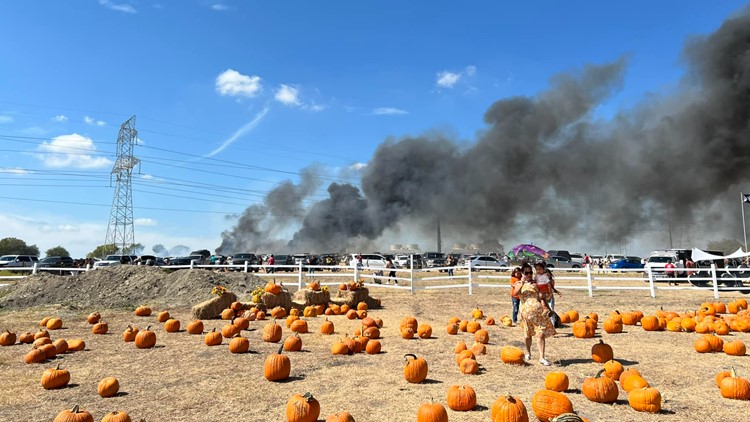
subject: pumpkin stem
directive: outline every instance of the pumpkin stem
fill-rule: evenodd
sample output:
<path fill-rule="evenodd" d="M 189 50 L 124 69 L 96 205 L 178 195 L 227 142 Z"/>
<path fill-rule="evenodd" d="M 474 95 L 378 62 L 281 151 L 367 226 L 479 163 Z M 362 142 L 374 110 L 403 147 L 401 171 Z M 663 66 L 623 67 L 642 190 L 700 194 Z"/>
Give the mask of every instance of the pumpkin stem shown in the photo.
<path fill-rule="evenodd" d="M 149 324 L 146 329 L 146 331 L 149 331 L 151 326 Z"/>
<path fill-rule="evenodd" d="M 303 396 L 303 397 L 307 402 L 311 402 L 314 398 L 312 394 L 310 392 L 306 392 Z"/>
<path fill-rule="evenodd" d="M 417 356 L 414 354 L 405 354 L 404 357 L 406 362 L 408 362 L 408 357 L 412 357 L 413 359 L 417 359 Z"/>
<path fill-rule="evenodd" d="M 733 366 L 730 369 L 730 377 L 734 378 L 738 376 L 737 375 Z"/>
<path fill-rule="evenodd" d="M 60 366 L 61 364 L 59 363 L 57 364 L 55 369 L 58 370 L 60 370 Z"/>
<path fill-rule="evenodd" d="M 283 343 L 279 348 L 278 352 L 276 353 L 280 355 L 282 354 L 283 346 L 284 348 Z"/>
<path fill-rule="evenodd" d="M 602 370 L 598 371 L 595 377 L 596 378 L 600 378 L 605 371 L 604 369 L 600 369 Z"/>
<path fill-rule="evenodd" d="M 79 405 L 75 404 L 71 411 L 71 412 L 75 414 L 79 413 Z"/>

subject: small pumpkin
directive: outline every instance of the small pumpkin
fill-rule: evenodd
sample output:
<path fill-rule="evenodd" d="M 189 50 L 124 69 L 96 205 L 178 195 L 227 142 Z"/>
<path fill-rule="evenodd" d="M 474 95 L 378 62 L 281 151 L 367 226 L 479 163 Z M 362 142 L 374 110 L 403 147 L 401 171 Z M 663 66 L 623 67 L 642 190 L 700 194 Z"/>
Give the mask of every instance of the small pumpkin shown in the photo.
<path fill-rule="evenodd" d="M 613 359 L 613 352 L 612 347 L 608 344 L 604 343 L 604 341 L 600 339 L 598 343 L 592 346 L 591 352 L 593 361 L 599 363 L 604 363 L 609 361 Z"/>
<path fill-rule="evenodd" d="M 140 306 L 135 309 L 134 314 L 137 316 L 142 317 L 146 317 L 152 315 L 152 311 L 150 307 L 146 306 Z"/>
<path fill-rule="evenodd" d="M 101 422 L 130 422 L 132 421 L 128 413 L 123 411 L 114 411 L 104 416 Z"/>
<path fill-rule="evenodd" d="M 523 350 L 513 346 L 504 346 L 501 350 L 501 361 L 508 364 L 523 365 L 525 361 L 525 356 Z"/>
<path fill-rule="evenodd" d="M 472 358 L 464 358 L 459 364 L 459 370 L 464 374 L 477 374 L 479 370 L 479 366 L 477 361 Z"/>
<path fill-rule="evenodd" d="M 602 376 L 605 371 L 602 368 L 595 377 L 589 377 L 584 380 L 582 388 L 582 391 L 585 397 L 591 401 L 601 403 L 613 403 L 617 400 L 619 393 L 617 385 L 610 377 Z"/>
<path fill-rule="evenodd" d="M 85 350 L 86 345 L 84 340 L 80 339 L 72 339 L 74 340 L 69 340 L 67 341 L 68 345 L 68 350 L 71 351 L 81 351 Z"/>
<path fill-rule="evenodd" d="M 212 346 L 221 345 L 223 340 L 223 336 L 218 331 L 217 333 L 215 327 L 211 332 L 207 333 L 204 338 L 204 341 L 207 346 Z"/>
<path fill-rule="evenodd" d="M 55 368 L 50 368 L 44 371 L 41 380 L 41 384 L 43 388 L 48 390 L 61 388 L 67 385 L 70 381 L 71 376 L 69 371 L 64 369 L 60 369 L 59 363 Z"/>
<path fill-rule="evenodd" d="M 425 403 L 421 405 L 418 409 L 417 416 L 417 422 L 448 422 L 448 416 L 447 411 L 442 404 L 436 403 L 431 401 L 430 403 Z"/>
<path fill-rule="evenodd" d="M 87 411 L 81 410 L 79 406 L 75 405 L 71 410 L 64 410 L 59 413 L 58 414 L 52 422 L 94 422 L 94 417 Z"/>
<path fill-rule="evenodd" d="M 449 388 L 446 397 L 446 402 L 449 408 L 455 411 L 467 411 L 471 410 L 476 406 L 477 400 L 476 393 L 473 388 L 467 385 L 454 385 Z"/>
<path fill-rule="evenodd" d="M 327 335 L 331 335 L 334 334 L 334 324 L 326 318 L 322 324 L 321 325 L 320 330 L 321 334 Z"/>
<path fill-rule="evenodd" d="M 307 333 L 308 331 L 308 326 L 307 321 L 300 319 L 293 322 L 290 327 L 291 331 L 297 333 Z"/>
<path fill-rule="evenodd" d="M 428 365 L 425 359 L 412 354 L 405 354 L 404 377 L 409 383 L 420 383 L 426 379 L 428 371 Z"/>
<path fill-rule="evenodd" d="M 273 281 L 269 281 L 264 287 L 264 291 L 271 294 L 276 295 L 280 294 L 282 291 L 282 287 L 280 284 L 276 284 L 275 278 Z"/>
<path fill-rule="evenodd" d="M 186 328 L 187 332 L 194 335 L 202 334 L 204 330 L 204 325 L 202 321 L 203 320 L 193 320 L 188 323 L 188 324 Z"/>
<path fill-rule="evenodd" d="M 738 339 L 739 340 L 729 341 L 725 342 L 723 346 L 723 350 L 727 355 L 738 356 L 744 356 L 746 353 L 746 347 L 742 341 Z"/>
<path fill-rule="evenodd" d="M 302 348 L 302 341 L 298 333 L 296 333 L 292 336 L 290 336 L 284 341 L 283 348 L 284 350 L 289 352 L 300 351 Z"/>
<path fill-rule="evenodd" d="M 92 325 L 98 323 L 101 318 L 101 314 L 100 313 L 95 311 L 96 312 L 93 312 L 87 316 L 87 322 Z"/>
<path fill-rule="evenodd" d="M 236 354 L 245 353 L 249 350 L 250 345 L 248 339 L 244 337 L 243 338 L 239 332 L 229 341 L 229 351 Z"/>
<path fill-rule="evenodd" d="M 161 323 L 163 323 L 170 319 L 171 317 L 170 313 L 167 311 L 161 311 L 157 316 L 157 321 Z"/>
<path fill-rule="evenodd" d="M 60 338 L 55 340 L 52 344 L 56 349 L 58 355 L 66 353 L 68 350 L 68 345 L 67 341 L 63 338 Z"/>
<path fill-rule="evenodd" d="M 643 387 L 631 390 L 628 395 L 628 400 L 630 407 L 637 411 L 652 413 L 658 413 L 661 409 L 661 394 L 657 389 L 648 387 Z"/>
<path fill-rule="evenodd" d="M 273 320 L 264 326 L 263 331 L 262 337 L 264 342 L 277 343 L 281 340 L 283 332 L 281 327 L 276 322 L 275 317 Z"/>
<path fill-rule="evenodd" d="M 40 363 L 46 361 L 47 359 L 45 352 L 36 346 L 24 356 L 24 362 L 27 364 L 36 363 Z"/>
<path fill-rule="evenodd" d="M 505 395 L 498 397 L 491 407 L 491 420 L 494 422 L 528 422 L 529 420 L 527 410 L 523 402 L 509 393 Z"/>
<path fill-rule="evenodd" d="M 97 392 L 101 397 L 105 398 L 114 397 L 119 391 L 120 386 L 118 380 L 114 377 L 104 377 L 99 383 L 97 388 Z"/>
<path fill-rule="evenodd" d="M 102 335 L 107 333 L 108 331 L 108 324 L 105 322 L 99 322 L 95 324 L 94 324 L 92 328 L 92 333 L 95 334 Z"/>
<path fill-rule="evenodd" d="M 286 412 L 287 422 L 316 422 L 320 413 L 320 404 L 309 392 L 302 395 L 296 394 L 291 397 L 287 403 Z"/>
<path fill-rule="evenodd" d="M 137 348 L 142 349 L 153 348 L 156 343 L 156 334 L 152 331 L 150 331 L 150 326 L 146 326 L 148 327 L 144 330 L 137 333 L 135 340 L 135 344 Z"/>
<path fill-rule="evenodd" d="M 331 353 L 334 355 L 348 355 L 350 352 L 350 350 L 347 344 L 346 344 L 342 341 L 337 341 L 332 344 L 331 349 Z"/>
<path fill-rule="evenodd" d="M 618 381 L 624 369 L 623 365 L 619 362 L 615 360 L 610 360 L 605 363 L 603 367 L 604 367 L 605 375 L 606 376 L 616 381 Z"/>
<path fill-rule="evenodd" d="M 126 342 L 134 342 L 137 334 L 138 334 L 138 329 L 130 325 L 128 325 L 124 331 L 122 335 L 123 341 Z"/>
<path fill-rule="evenodd" d="M 722 397 L 731 399 L 742 400 L 750 400 L 750 381 L 744 378 L 738 377 L 733 367 L 729 376 L 723 378 L 720 383 L 720 390 Z"/>
<path fill-rule="evenodd" d="M 57 330 L 63 327 L 63 323 L 62 319 L 55 317 L 53 317 L 48 320 L 46 324 L 46 328 L 49 330 Z"/>
<path fill-rule="evenodd" d="M 489 333 L 484 329 L 479 329 L 474 333 L 475 341 L 479 343 L 485 344 L 489 343 Z"/>
<path fill-rule="evenodd" d="M 432 329 L 430 325 L 428 324 L 423 323 L 418 326 L 417 333 L 418 336 L 423 339 L 429 339 L 432 335 Z"/>
<path fill-rule="evenodd" d="M 381 350 L 381 343 L 377 340 L 369 340 L 367 344 L 365 350 L 367 354 L 379 354 Z"/>
<path fill-rule="evenodd" d="M 545 377 L 544 388 L 550 390 L 560 392 L 566 391 L 569 387 L 569 377 L 564 372 L 558 371 L 552 371 L 547 373 Z"/>
<path fill-rule="evenodd" d="M 544 389 L 536 392 L 532 399 L 532 410 L 539 420 L 543 422 L 547 422 L 551 419 L 565 413 L 573 413 L 573 406 L 571 402 L 564 394 L 554 391 Z"/>
<path fill-rule="evenodd" d="M 11 346 L 15 344 L 16 340 L 16 334 L 7 330 L 1 334 L 0 335 L 0 346 Z"/>

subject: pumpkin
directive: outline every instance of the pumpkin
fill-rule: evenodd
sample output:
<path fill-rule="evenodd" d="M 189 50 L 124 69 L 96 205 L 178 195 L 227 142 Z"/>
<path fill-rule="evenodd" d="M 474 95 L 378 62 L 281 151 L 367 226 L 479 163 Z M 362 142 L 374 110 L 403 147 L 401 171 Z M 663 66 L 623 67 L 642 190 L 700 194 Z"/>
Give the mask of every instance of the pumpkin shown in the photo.
<path fill-rule="evenodd" d="M 622 319 L 616 320 L 610 317 L 604 320 L 603 327 L 604 331 L 609 334 L 613 334 L 622 333 L 623 327 Z"/>
<path fill-rule="evenodd" d="M 471 350 L 473 354 L 474 353 L 475 357 L 477 355 L 486 355 L 486 347 L 484 344 L 480 343 L 475 343 L 468 349 Z"/>
<path fill-rule="evenodd" d="M 463 320 L 459 322 L 459 331 L 463 332 L 467 332 L 468 321 L 467 320 Z"/>
<path fill-rule="evenodd" d="M 365 350 L 367 354 L 379 354 L 381 350 L 381 343 L 377 340 L 369 340 L 367 344 Z"/>
<path fill-rule="evenodd" d="M 46 361 L 47 359 L 45 352 L 36 346 L 24 356 L 24 362 L 27 364 L 36 363 L 40 363 Z"/>
<path fill-rule="evenodd" d="M 34 334 L 29 332 L 26 333 L 22 334 L 18 337 L 18 339 L 19 343 L 26 344 L 32 343 L 34 340 Z"/>
<path fill-rule="evenodd" d="M 229 352 L 237 354 L 242 353 L 246 353 L 249 349 L 250 346 L 248 338 L 242 337 L 240 333 L 238 333 L 229 341 Z"/>
<path fill-rule="evenodd" d="M 165 322 L 165 331 L 170 333 L 174 333 L 179 331 L 180 329 L 180 322 L 179 320 L 170 318 L 170 319 Z"/>
<path fill-rule="evenodd" d="M 623 390 L 629 393 L 633 390 L 646 387 L 650 387 L 649 383 L 641 376 L 637 374 L 633 374 L 628 376 L 621 382 L 621 386 Z"/>
<path fill-rule="evenodd" d="M 600 338 L 599 343 L 592 346 L 591 352 L 593 361 L 599 363 L 604 363 L 609 361 L 613 359 L 613 351 L 611 346 L 605 343 Z"/>
<path fill-rule="evenodd" d="M 619 393 L 617 385 L 611 378 L 601 375 L 605 372 L 602 368 L 595 377 L 587 377 L 584 381 L 582 387 L 582 391 L 585 397 L 591 401 L 601 403 L 613 403 L 617 400 Z"/>
<path fill-rule="evenodd" d="M 132 421 L 130 417 L 127 412 L 121 411 L 113 411 L 103 417 L 102 422 L 130 422 Z"/>
<path fill-rule="evenodd" d="M 79 406 L 75 405 L 71 410 L 64 410 L 57 415 L 53 421 L 54 422 L 94 422 L 93 416 L 87 411 L 81 410 Z"/>
<path fill-rule="evenodd" d="M 488 317 L 486 321 L 486 323 L 488 326 L 492 326 L 496 324 L 496 322 L 494 318 L 492 317 Z"/>
<path fill-rule="evenodd" d="M 322 324 L 321 325 L 320 330 L 321 334 L 327 335 L 331 335 L 334 334 L 334 324 L 326 318 Z"/>
<path fill-rule="evenodd" d="M 532 399 L 532 410 L 540 421 L 546 422 L 555 417 L 565 413 L 573 413 L 573 407 L 571 402 L 564 394 L 554 391 L 543 389 L 535 393 Z"/>
<path fill-rule="evenodd" d="M 50 338 L 50 336 L 49 332 L 45 329 L 40 329 L 39 331 L 34 334 L 34 340 L 38 340 L 36 339 L 47 337 L 45 338 Z"/>
<path fill-rule="evenodd" d="M 350 307 L 346 304 L 340 306 L 340 314 L 347 314 L 350 309 Z"/>
<path fill-rule="evenodd" d="M 612 360 L 605 362 L 604 366 L 605 376 L 606 376 L 616 381 L 618 381 L 624 369 L 622 364 L 615 360 Z"/>
<path fill-rule="evenodd" d="M 661 393 L 655 388 L 644 387 L 635 389 L 629 392 L 628 401 L 631 407 L 636 411 L 652 413 L 658 413 L 661 409 Z"/>
<path fill-rule="evenodd" d="M 135 343 L 136 347 L 140 349 L 153 348 L 156 343 L 156 334 L 152 331 L 150 331 L 150 326 L 146 326 L 148 327 L 143 331 L 139 331 L 135 339 Z"/>
<path fill-rule="evenodd" d="M 68 344 L 66 340 L 62 338 L 56 340 L 52 343 L 53 345 L 56 349 L 58 355 L 61 354 L 66 353 L 68 350 Z"/>
<path fill-rule="evenodd" d="M 453 323 L 449 323 L 446 327 L 446 332 L 450 335 L 454 335 L 458 334 L 459 328 L 458 324 Z"/>
<path fill-rule="evenodd" d="M 723 378 L 720 383 L 720 389 L 722 397 L 731 399 L 744 400 L 750 400 L 750 381 L 744 378 L 738 377 L 733 367 L 729 376 Z"/>
<path fill-rule="evenodd" d="M 431 337 L 432 333 L 432 329 L 430 325 L 426 324 L 422 323 L 424 324 L 419 324 L 417 331 L 417 335 L 421 338 L 424 339 L 428 339 Z"/>
<path fill-rule="evenodd" d="M 99 312 L 93 312 L 87 316 L 87 322 L 92 325 L 98 323 L 101 318 L 101 316 Z"/>
<path fill-rule="evenodd" d="M 573 323 L 578 321 L 580 316 L 577 310 L 571 310 L 565 313 L 568 316 L 569 320 L 569 322 L 573 322 Z"/>
<path fill-rule="evenodd" d="M 719 337 L 713 334 L 706 334 L 700 337 L 706 340 L 710 343 L 713 352 L 719 352 L 723 351 L 723 347 L 724 343 L 722 339 Z"/>
<path fill-rule="evenodd" d="M 368 338 L 369 339 L 376 339 L 380 338 L 380 331 L 378 327 L 374 326 L 375 327 L 369 327 L 364 330 L 363 336 Z"/>
<path fill-rule="evenodd" d="M 276 284 L 275 279 L 273 281 L 269 281 L 264 287 L 264 291 L 271 294 L 276 295 L 280 294 L 282 291 L 282 287 L 280 284 Z"/>
<path fill-rule="evenodd" d="M 478 373 L 479 367 L 478 363 L 475 359 L 471 358 L 464 358 L 459 364 L 459 369 L 462 373 L 467 374 L 474 374 Z"/>
<path fill-rule="evenodd" d="M 288 328 L 289 328 L 293 322 L 300 319 L 301 318 L 297 315 L 290 315 L 286 318 L 285 323 Z"/>
<path fill-rule="evenodd" d="M 264 377 L 269 381 L 280 381 L 288 379 L 291 369 L 291 364 L 289 358 L 285 355 L 282 354 L 283 346 L 281 346 L 276 353 L 267 356 L 264 365 Z"/>
<path fill-rule="evenodd" d="M 412 354 L 405 354 L 404 377 L 409 383 L 420 383 L 426 379 L 428 371 L 428 365 L 425 359 Z"/>
<path fill-rule="evenodd" d="M 259 311 L 255 313 L 255 316 L 256 320 L 265 320 L 266 316 L 265 312 L 261 311 Z"/>
<path fill-rule="evenodd" d="M 216 332 L 216 331 L 215 327 L 212 331 L 207 333 L 204 338 L 204 341 L 207 346 L 214 346 L 222 344 L 223 337 L 220 333 Z"/>
<path fill-rule="evenodd" d="M 16 334 L 7 330 L 4 333 L 0 334 L 0 346 L 11 346 L 15 344 L 16 340 Z"/>
<path fill-rule="evenodd" d="M 473 334 L 480 329 L 481 329 L 481 324 L 474 320 L 467 323 L 466 330 L 469 333 Z"/>
<path fill-rule="evenodd" d="M 729 341 L 724 343 L 723 348 L 724 353 L 728 355 L 737 356 L 744 356 L 746 353 L 746 347 L 741 340 L 735 340 L 733 341 Z"/>
<path fill-rule="evenodd" d="M 119 391 L 119 381 L 114 377 L 106 377 L 101 380 L 98 385 L 97 390 L 98 393 L 101 397 L 106 398 L 115 396 Z"/>
<path fill-rule="evenodd" d="M 595 330 L 596 326 L 592 326 L 592 323 L 587 323 L 588 320 L 587 317 L 582 320 L 575 322 L 572 326 L 572 330 L 574 337 L 579 338 L 593 338 L 595 334 Z"/>
<path fill-rule="evenodd" d="M 352 415 L 348 412 L 343 411 L 345 412 L 338 412 L 326 418 L 326 422 L 355 422 L 355 420 Z"/>
<path fill-rule="evenodd" d="M 56 330 L 62 328 L 63 324 L 63 321 L 59 318 L 53 317 L 48 320 L 46 324 L 46 328 L 50 330 Z"/>
<path fill-rule="evenodd" d="M 85 349 L 86 345 L 85 346 L 85 341 L 81 339 L 75 339 L 67 341 L 69 351 L 82 351 Z"/>
<path fill-rule="evenodd" d="M 568 376 L 564 372 L 558 371 L 552 371 L 547 373 L 545 377 L 544 385 L 545 389 L 546 389 L 558 392 L 563 392 L 567 390 L 569 386 L 569 380 Z"/>
<path fill-rule="evenodd" d="M 629 369 L 623 371 L 620 376 L 618 380 L 621 386 L 624 382 L 626 378 L 632 375 L 640 375 L 639 371 L 634 368 L 627 368 Z"/>
<path fill-rule="evenodd" d="M 53 389 L 61 388 L 65 386 L 69 383 L 70 379 L 70 372 L 64 369 L 60 369 L 59 363 L 55 368 L 50 368 L 44 371 L 41 380 L 41 384 L 43 388 L 48 390 Z"/>
<path fill-rule="evenodd" d="M 524 365 L 525 359 L 524 352 L 520 349 L 516 347 L 512 346 L 504 346 L 501 350 L 501 358 L 502 362 L 509 364 Z"/>
<path fill-rule="evenodd" d="M 698 338 L 694 343 L 694 349 L 699 353 L 708 353 L 712 352 L 712 348 L 711 345 L 707 339 L 702 338 Z"/>
<path fill-rule="evenodd" d="M 650 315 L 642 318 L 640 322 L 641 322 L 642 328 L 646 331 L 660 331 L 661 329 L 659 322 L 659 318 L 654 315 Z"/>
<path fill-rule="evenodd" d="M 281 340 L 282 336 L 282 328 L 275 322 L 275 318 L 273 320 L 264 326 L 263 331 L 262 337 L 264 342 L 277 343 Z"/>
<path fill-rule="evenodd" d="M 422 404 L 418 409 L 417 416 L 417 422 L 448 422 L 448 415 L 446 410 L 444 406 L 438 403 L 431 402 Z"/>
<path fill-rule="evenodd" d="M 236 317 L 232 322 L 233 325 L 237 326 L 240 330 L 240 331 L 249 329 L 250 320 L 246 318 L 242 317 Z"/>
<path fill-rule="evenodd" d="M 345 314 L 347 318 L 348 319 L 353 320 L 358 318 L 358 314 L 356 310 L 350 309 Z"/>
<path fill-rule="evenodd" d="M 455 411 L 467 411 L 471 410 L 476 406 L 477 400 L 476 393 L 473 388 L 467 385 L 454 385 L 449 388 L 446 397 L 446 402 L 449 408 Z"/>
<path fill-rule="evenodd" d="M 161 311 L 157 316 L 157 321 L 161 323 L 163 323 L 170 319 L 171 317 L 170 313 L 167 311 Z"/>
<path fill-rule="evenodd" d="M 202 321 L 203 320 L 193 320 L 188 323 L 187 328 L 186 328 L 188 333 L 191 334 L 197 335 L 198 334 L 202 334 L 204 330 L 204 325 Z"/>
<path fill-rule="evenodd" d="M 308 326 L 307 321 L 300 319 L 293 322 L 290 327 L 291 331 L 297 333 L 307 333 L 308 331 Z"/>
<path fill-rule="evenodd" d="M 471 350 L 466 350 L 462 351 L 457 355 L 456 362 L 457 365 L 460 365 L 463 360 L 468 358 L 471 359 L 475 359 L 475 356 Z"/>
<path fill-rule="evenodd" d="M 715 379 L 715 383 L 718 389 L 719 388 L 720 388 L 721 381 L 725 378 L 731 375 L 731 371 L 723 371 L 716 375 Z"/>
<path fill-rule="evenodd" d="M 310 318 L 318 316 L 317 315 L 317 311 L 315 307 L 313 306 L 308 306 L 304 308 L 303 312 L 303 316 L 306 317 Z M 355 313 L 356 315 L 356 310 Z"/>
<path fill-rule="evenodd" d="M 295 335 L 287 337 L 288 338 L 284 341 L 283 348 L 284 350 L 293 352 L 296 351 L 300 351 L 302 348 L 302 341 L 297 332 Z"/>
<path fill-rule="evenodd" d="M 520 399 L 514 397 L 508 393 L 503 396 L 499 396 L 497 400 L 493 403 L 491 410 L 491 420 L 494 422 L 528 422 L 529 420 L 526 407 Z"/>
<path fill-rule="evenodd" d="M 481 329 L 479 330 L 478 330 L 474 333 L 475 341 L 482 344 L 486 344 L 489 343 L 489 334 L 486 329 Z"/>
<path fill-rule="evenodd" d="M 414 336 L 414 330 L 410 327 L 404 327 L 400 329 L 401 337 L 404 339 L 412 339 Z"/>
<path fill-rule="evenodd" d="M 454 349 L 454 353 L 457 354 L 465 350 L 467 350 L 467 347 L 464 341 L 459 341 L 455 347 Z"/>
<path fill-rule="evenodd" d="M 48 316 L 46 317 L 45 317 L 39 322 L 39 326 L 42 327 L 46 327 L 47 322 L 52 318 Z"/>
<path fill-rule="evenodd" d="M 317 421 L 320 411 L 320 404 L 309 392 L 302 395 L 296 394 L 287 401 L 286 412 L 287 422 L 313 422 Z"/>
<path fill-rule="evenodd" d="M 324 304 L 320 304 L 313 306 L 315 307 L 317 316 L 323 315 L 324 314 L 326 309 L 326 305 Z"/>
<path fill-rule="evenodd" d="M 150 307 L 146 306 L 140 306 L 135 309 L 134 314 L 137 316 L 142 317 L 146 317 L 152 315 L 152 311 Z"/>
<path fill-rule="evenodd" d="M 50 338 L 46 337 L 41 337 L 41 338 L 34 340 L 35 341 L 31 344 L 34 346 L 36 346 L 40 347 L 47 344 L 51 344 L 52 342 L 52 340 Z"/>
<path fill-rule="evenodd" d="M 408 316 L 404 317 L 400 323 L 399 328 L 410 327 L 414 333 L 418 331 L 418 323 L 415 317 Z"/>
<path fill-rule="evenodd" d="M 241 331 L 240 327 L 234 325 L 233 320 L 231 322 L 224 325 L 221 330 L 221 333 L 224 338 L 231 338 L 240 333 Z"/>
<path fill-rule="evenodd" d="M 350 352 L 350 350 L 347 344 L 346 344 L 342 341 L 337 341 L 339 342 L 334 342 L 331 347 L 331 353 L 334 355 L 348 355 Z"/>
<path fill-rule="evenodd" d="M 53 345 L 50 343 L 44 345 L 38 348 L 44 352 L 46 359 L 50 359 L 54 358 L 57 354 L 57 348 Z"/>
<path fill-rule="evenodd" d="M 138 329 L 130 325 L 128 325 L 124 331 L 122 335 L 123 341 L 126 342 L 131 342 L 135 341 L 135 338 L 138 332 Z"/>
<path fill-rule="evenodd" d="M 695 320 L 691 318 L 683 318 L 680 322 L 681 328 L 682 326 L 683 331 L 688 332 L 694 332 L 697 324 Z"/>
<path fill-rule="evenodd" d="M 642 317 L 643 316 L 638 313 L 634 312 L 628 312 L 624 313 L 619 315 L 621 315 L 623 324 L 632 326 L 637 325 L 640 321 Z"/>

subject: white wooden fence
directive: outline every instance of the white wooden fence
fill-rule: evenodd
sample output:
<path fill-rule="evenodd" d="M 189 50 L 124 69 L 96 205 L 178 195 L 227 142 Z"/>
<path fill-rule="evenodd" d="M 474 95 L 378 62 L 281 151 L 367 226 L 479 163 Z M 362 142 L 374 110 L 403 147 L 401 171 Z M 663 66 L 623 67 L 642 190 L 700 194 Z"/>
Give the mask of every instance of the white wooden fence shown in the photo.
<path fill-rule="evenodd" d="M 293 265 L 198 265 L 193 262 L 189 265 L 160 267 L 168 270 L 191 269 L 223 270 L 248 272 L 253 271 L 261 278 L 292 279 L 294 283 L 287 283 L 287 287 L 294 286 L 301 290 L 307 280 L 323 278 L 362 281 L 366 287 L 409 291 L 413 294 L 420 290 L 447 289 L 466 289 L 471 296 L 476 288 L 509 288 L 510 267 L 492 267 L 472 268 L 468 265 L 461 266 L 418 269 L 394 268 L 390 269 L 356 266 L 335 266 L 315 265 L 312 271 L 301 263 Z M 668 279 L 664 275 L 664 271 L 655 272 L 650 269 L 595 269 L 588 265 L 581 269 L 554 268 L 555 280 L 563 282 L 556 285 L 557 289 L 585 290 L 591 298 L 596 291 L 618 290 L 623 291 L 647 291 L 650 297 L 656 297 L 657 291 L 690 290 L 712 291 L 714 298 L 718 299 L 720 292 L 735 292 L 750 293 L 750 286 L 735 287 L 721 286 L 722 282 L 743 281 L 746 269 L 720 269 L 726 273 L 733 274 L 734 278 L 724 278 L 719 275 L 716 266 L 700 269 L 708 273 L 707 277 L 697 278 L 693 275 L 692 280 L 706 282 L 706 287 L 698 287 L 691 284 L 686 276 L 670 278 L 672 282 L 683 283 L 675 286 L 664 285 Z M 9 268 L 3 270 L 18 272 L 13 276 L 0 276 L 0 288 L 4 280 L 17 280 L 42 271 L 80 273 L 94 268 L 45 268 L 41 270 L 35 266 L 27 268 Z M 643 282 L 643 285 L 617 285 L 624 281 Z M 323 281 L 322 285 L 338 285 L 339 281 Z M 388 278 L 389 271 L 394 271 L 397 276 Z M 439 274 L 453 270 L 454 275 Z M 399 284 L 384 284 L 390 281 Z M 614 273 L 625 273 L 615 277 Z"/>

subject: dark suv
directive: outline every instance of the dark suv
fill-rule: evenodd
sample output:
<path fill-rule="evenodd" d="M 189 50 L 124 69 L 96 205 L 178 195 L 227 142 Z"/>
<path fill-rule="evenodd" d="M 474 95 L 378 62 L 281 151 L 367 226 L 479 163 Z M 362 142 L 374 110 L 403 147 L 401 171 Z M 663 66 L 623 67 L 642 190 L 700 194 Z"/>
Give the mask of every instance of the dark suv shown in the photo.
<path fill-rule="evenodd" d="M 61 275 L 65 274 L 66 270 L 57 270 L 63 268 L 70 268 L 74 267 L 74 261 L 71 257 L 65 256 L 49 256 L 44 258 L 38 262 L 37 267 L 40 271 L 44 271 L 53 272 Z M 53 268 L 56 270 L 49 270 L 46 268 Z"/>
<path fill-rule="evenodd" d="M 256 267 L 254 268 L 249 266 L 259 264 L 259 259 L 257 255 L 253 253 L 240 253 L 232 255 L 232 265 L 238 265 L 243 266 L 247 263 L 249 271 L 258 272 L 260 268 Z M 236 268 L 232 268 L 229 270 L 237 270 Z"/>

